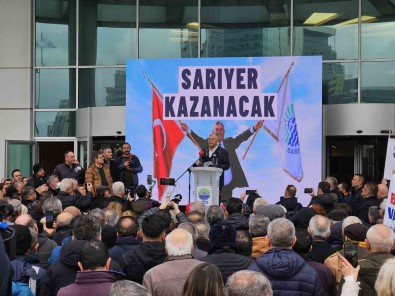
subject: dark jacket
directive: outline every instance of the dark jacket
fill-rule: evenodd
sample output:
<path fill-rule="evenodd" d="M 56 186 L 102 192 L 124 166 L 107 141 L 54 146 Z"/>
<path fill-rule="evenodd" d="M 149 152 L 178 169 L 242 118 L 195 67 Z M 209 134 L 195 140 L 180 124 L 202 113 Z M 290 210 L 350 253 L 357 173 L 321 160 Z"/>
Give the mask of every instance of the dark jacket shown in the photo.
<path fill-rule="evenodd" d="M 364 222 L 369 224 L 368 211 L 369 213 L 369 207 L 374 206 L 378 206 L 380 205 L 380 201 L 378 200 L 376 196 L 369 196 L 371 197 L 363 198 L 361 201 L 358 208 L 357 212 L 357 216 Z"/>
<path fill-rule="evenodd" d="M 132 237 L 122 237 L 117 239 L 116 244 L 109 250 L 109 254 L 112 259 L 118 262 L 120 262 L 120 260 L 123 254 L 129 251 L 130 251 L 137 246 L 143 244 L 141 243 L 143 242 L 136 238 Z"/>
<path fill-rule="evenodd" d="M 58 245 L 55 241 L 48 238 L 44 235 L 42 234 L 38 234 L 38 239 L 39 247 L 36 253 L 36 255 L 39 259 L 39 261 L 38 265 L 44 269 L 48 269 L 49 265 L 48 266 L 48 261 L 50 257 L 52 252 Z"/>
<path fill-rule="evenodd" d="M 103 209 L 107 207 L 110 201 L 110 199 L 106 197 L 94 197 L 91 203 L 91 209 L 100 208 L 98 209 Z"/>
<path fill-rule="evenodd" d="M 349 207 L 350 206 L 352 211 L 352 215 L 356 216 L 357 215 L 360 204 L 363 198 L 362 197 L 362 190 L 363 186 L 359 187 L 361 188 L 356 189 L 352 188 L 351 191 L 351 199 L 349 203 Z"/>
<path fill-rule="evenodd" d="M 119 172 L 118 165 L 116 161 L 111 159 L 110 161 L 105 160 L 105 162 L 108 166 L 109 165 L 110 170 L 110 174 L 112 178 L 113 182 L 115 182 L 119 181 Z"/>
<path fill-rule="evenodd" d="M 251 270 L 261 272 L 268 278 L 272 285 L 273 295 L 316 295 L 318 296 L 325 295 L 317 272 L 310 266 L 295 252 L 293 250 L 281 248 L 275 248 L 270 250 L 266 253 L 254 261 L 248 269 Z"/>
<path fill-rule="evenodd" d="M 312 261 L 306 261 L 306 263 L 315 269 L 320 279 L 323 288 L 327 295 L 332 296 L 336 295 L 337 290 L 336 287 L 336 282 L 335 277 L 332 271 L 325 265 L 324 264 Z"/>
<path fill-rule="evenodd" d="M 130 201 L 120 197 L 116 196 L 112 196 L 106 200 L 108 200 L 108 202 L 107 207 L 110 202 L 116 202 L 120 204 L 122 207 L 122 212 L 124 212 L 128 210 L 131 210 L 131 205 Z"/>
<path fill-rule="evenodd" d="M 84 170 L 79 164 L 74 164 L 70 166 L 65 163 L 60 163 L 62 164 L 57 165 L 54 170 L 52 175 L 54 175 L 58 176 L 60 181 L 65 178 L 73 178 L 77 180 L 79 184 L 81 184 L 85 183 L 84 180 L 85 171 Z"/>
<path fill-rule="evenodd" d="M 249 222 L 247 216 L 246 216 L 242 213 L 232 213 L 226 220 L 233 226 L 235 230 L 249 230 Z"/>
<path fill-rule="evenodd" d="M 31 255 L 27 256 L 17 256 L 14 260 L 10 261 L 14 271 L 13 280 L 17 282 L 21 282 L 26 275 L 27 277 L 37 281 L 36 284 L 36 290 L 32 293 L 39 294 L 42 286 L 42 282 L 45 276 L 46 271 L 42 268 L 37 265 L 39 261 L 35 255 Z"/>
<path fill-rule="evenodd" d="M 287 210 L 287 214 L 289 212 L 295 211 L 295 212 L 300 208 L 302 207 L 300 203 L 298 203 L 298 201 L 297 197 L 290 197 L 286 198 L 282 196 L 281 198 L 280 196 L 280 201 L 275 204 L 282 205 Z"/>
<path fill-rule="evenodd" d="M 210 241 L 207 239 L 202 239 L 198 238 L 196 241 L 196 246 L 201 250 L 206 252 L 210 252 L 208 251 L 210 250 L 212 246 Z"/>
<path fill-rule="evenodd" d="M 309 202 L 309 206 L 314 204 L 318 204 L 319 205 L 325 210 L 327 214 L 332 210 L 333 210 L 335 203 L 336 198 L 337 200 L 337 196 L 335 194 L 329 193 L 325 193 L 315 196 L 313 196 L 310 203 Z"/>
<path fill-rule="evenodd" d="M 343 194 L 336 186 L 336 188 L 330 191 L 330 193 L 336 194 L 337 199 L 337 203 L 342 203 L 343 201 Z"/>
<path fill-rule="evenodd" d="M 129 185 L 127 186 L 137 187 L 139 183 L 138 174 L 142 172 L 143 168 L 138 157 L 135 155 L 131 155 L 130 162 L 133 168 L 132 170 L 133 176 L 134 184 L 125 184 L 125 186 Z M 126 169 L 125 170 L 124 161 L 124 157 L 120 156 L 116 161 L 118 165 L 119 175 L 119 180 L 125 183 L 124 173 Z"/>
<path fill-rule="evenodd" d="M 315 214 L 314 210 L 311 208 L 303 208 L 297 212 L 297 213 L 288 219 L 293 223 L 295 227 L 300 227 L 307 228 L 310 220 Z"/>
<path fill-rule="evenodd" d="M 85 272 L 78 272 L 76 276 L 75 283 L 69 285 L 60 289 L 57 295 L 60 296 L 70 296 L 68 295 L 79 296 L 93 295 L 98 296 L 107 296 L 111 288 L 111 286 L 118 278 L 124 275 L 117 272 L 111 271 L 87 271 Z"/>
<path fill-rule="evenodd" d="M 247 269 L 253 261 L 251 258 L 238 254 L 237 254 L 235 250 L 231 248 L 220 248 L 213 251 L 207 256 L 200 259 L 202 261 L 216 265 L 220 271 L 223 279 L 224 283 L 225 284 L 229 276 L 238 271 Z"/>
<path fill-rule="evenodd" d="M 56 196 L 62 203 L 62 208 L 64 209 L 70 206 L 74 206 L 80 209 L 82 212 L 87 210 L 91 207 L 90 206 L 92 199 L 92 193 L 88 192 L 86 196 L 84 197 L 80 197 L 75 195 L 71 195 L 65 192 L 61 191 L 60 190 L 57 196 Z"/>
<path fill-rule="evenodd" d="M 44 279 L 43 284 L 40 295 L 43 296 L 56 296 L 59 290 L 60 289 L 73 283 L 79 270 L 78 264 L 79 258 L 79 251 L 87 241 L 81 240 L 74 240 L 62 246 L 60 253 L 60 259 L 50 266 Z M 110 265 L 110 270 L 121 271 L 118 264 L 111 262 Z"/>
<path fill-rule="evenodd" d="M 11 289 L 12 271 L 12 267 L 10 263 L 10 261 L 7 255 L 5 247 L 3 241 L 1 234 L 0 237 L 0 259 L 1 265 L 0 280 L 0 295 L 11 295 Z"/>
<path fill-rule="evenodd" d="M 324 240 L 313 240 L 311 249 L 309 253 L 310 259 L 311 257 L 313 261 L 318 262 L 323 264 L 326 259 L 331 255 L 337 251 L 337 250 L 330 245 Z"/>
<path fill-rule="evenodd" d="M 53 236 L 53 240 L 55 241 L 58 246 L 61 246 L 64 239 L 67 237 L 71 236 L 71 230 L 69 226 L 58 226 L 56 229 L 56 231 Z"/>
<path fill-rule="evenodd" d="M 141 245 L 137 246 L 130 251 L 126 253 L 122 256 L 120 261 L 120 265 L 126 275 L 126 278 L 141 284 L 143 280 L 144 274 L 151 268 L 160 264 L 164 262 L 167 257 L 164 244 L 160 242 L 143 242 Z"/>

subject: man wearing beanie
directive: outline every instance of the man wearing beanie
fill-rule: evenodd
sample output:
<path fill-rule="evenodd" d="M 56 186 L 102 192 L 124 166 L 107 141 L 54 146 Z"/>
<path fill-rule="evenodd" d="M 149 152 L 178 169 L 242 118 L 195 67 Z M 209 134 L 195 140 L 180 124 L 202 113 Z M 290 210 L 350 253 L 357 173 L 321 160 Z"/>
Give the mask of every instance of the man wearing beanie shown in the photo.
<path fill-rule="evenodd" d="M 32 168 L 33 172 L 32 176 L 29 179 L 27 183 L 28 186 L 32 186 L 33 187 L 35 186 L 35 182 L 38 180 L 47 182 L 48 178 L 48 177 L 45 173 L 45 171 L 43 167 L 38 163 L 35 163 Z"/>
<path fill-rule="evenodd" d="M 209 233 L 210 241 L 213 247 L 208 251 L 209 255 L 200 259 L 202 261 L 216 265 L 220 271 L 225 284 L 230 275 L 238 271 L 246 269 L 254 261 L 250 258 L 236 253 L 236 231 L 232 225 L 227 221 L 221 220 L 214 223 L 211 228 Z"/>
<path fill-rule="evenodd" d="M 33 291 L 34 295 L 39 295 L 43 279 L 46 273 L 44 269 L 35 264 L 39 263 L 39 258 L 29 252 L 32 248 L 34 252 L 36 242 L 33 247 L 33 242 L 32 238 L 31 231 L 27 226 L 17 224 L 14 226 L 16 238 L 16 258 L 10 262 L 14 270 L 13 281 L 18 282 L 22 282 L 29 285 L 30 283 L 35 282 L 36 289 Z"/>

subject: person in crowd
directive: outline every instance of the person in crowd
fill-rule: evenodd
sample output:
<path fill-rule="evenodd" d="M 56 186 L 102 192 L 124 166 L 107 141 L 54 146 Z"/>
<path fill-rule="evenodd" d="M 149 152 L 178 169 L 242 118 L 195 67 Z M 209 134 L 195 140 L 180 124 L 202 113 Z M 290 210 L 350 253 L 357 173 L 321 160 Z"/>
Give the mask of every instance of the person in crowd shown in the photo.
<path fill-rule="evenodd" d="M 109 203 L 114 202 L 120 203 L 122 207 L 122 212 L 124 212 L 131 209 L 131 203 L 134 199 L 130 193 L 126 195 L 125 188 L 124 184 L 123 183 L 118 181 L 119 182 L 115 182 L 112 186 L 112 191 L 113 195 L 108 199 L 107 200 L 108 204 L 105 206 L 107 207 Z"/>
<path fill-rule="evenodd" d="M 192 236 L 193 244 L 193 248 L 191 254 L 195 259 L 199 260 L 204 257 L 207 256 L 207 251 L 200 250 L 197 246 L 196 244 L 197 240 L 197 232 L 196 228 L 194 224 L 190 222 L 184 222 L 178 225 L 178 229 L 183 229 L 189 232 Z"/>
<path fill-rule="evenodd" d="M 369 224 L 374 225 L 380 222 L 380 220 L 384 218 L 382 215 L 381 215 L 379 206 L 370 206 L 368 210 L 368 214 Z"/>
<path fill-rule="evenodd" d="M 375 283 L 380 269 L 386 260 L 393 258 L 390 252 L 394 243 L 394 234 L 391 228 L 382 224 L 378 224 L 373 226 L 367 231 L 365 243 L 369 254 L 364 261 L 359 261 L 360 270 L 357 279 L 360 283 L 360 287 L 361 289 L 358 295 L 375 295 Z M 344 280 L 342 280 L 339 289 L 341 290 Z"/>
<path fill-rule="evenodd" d="M 21 202 L 29 209 L 35 208 L 33 202 L 36 201 L 37 197 L 33 187 L 29 186 L 27 186 L 22 189 L 21 194 L 22 198 Z"/>
<path fill-rule="evenodd" d="M 308 231 L 312 239 L 312 247 L 309 254 L 313 261 L 317 262 L 322 263 L 331 255 L 336 252 L 336 248 L 333 247 L 326 241 L 330 234 L 330 228 L 331 224 L 328 218 L 320 215 L 316 215 L 311 218 L 309 224 Z"/>
<path fill-rule="evenodd" d="M 16 192 L 21 193 L 22 191 L 26 186 L 26 184 L 22 182 L 17 182 L 13 183 L 13 185 L 14 189 L 15 187 Z M 28 187 L 30 187 L 29 185 Z M 8 195 L 8 192 L 7 193 Z"/>
<path fill-rule="evenodd" d="M 191 234 L 187 231 L 183 229 L 176 229 L 166 236 L 166 250 L 168 257 L 164 262 L 148 270 L 144 276 L 143 284 L 153 296 L 170 295 L 182 295 L 184 285 L 189 275 L 196 266 L 197 266 L 203 263 L 195 259 L 191 254 L 193 247 L 193 239 Z"/>
<path fill-rule="evenodd" d="M 351 198 L 350 187 L 348 183 L 346 182 L 341 182 L 343 183 L 339 183 L 337 187 L 338 187 L 339 191 L 342 193 L 343 197 L 343 202 L 348 204 L 349 202 L 350 204 Z"/>
<path fill-rule="evenodd" d="M 33 173 L 29 179 L 26 184 L 28 186 L 34 186 L 35 182 L 38 180 L 47 182 L 48 178 L 48 177 L 45 173 L 45 171 L 43 167 L 38 163 L 37 163 L 32 166 Z"/>
<path fill-rule="evenodd" d="M 140 232 L 143 239 L 143 243 L 135 247 L 123 255 L 120 260 L 120 265 L 126 275 L 127 279 L 140 283 L 142 283 L 144 275 L 147 270 L 164 262 L 167 256 L 164 244 L 166 225 L 164 219 L 157 214 L 153 214 L 144 218 Z"/>
<path fill-rule="evenodd" d="M 308 194 L 310 194 L 312 198 L 308 206 L 310 206 L 314 204 L 321 206 L 325 211 L 327 215 L 332 209 L 333 211 L 335 204 L 337 200 L 337 196 L 334 194 L 330 193 L 330 184 L 326 182 L 319 182 L 317 191 L 317 195 L 315 195 L 314 191 Z"/>
<path fill-rule="evenodd" d="M 258 215 L 263 215 L 269 218 L 270 222 L 271 221 L 277 218 L 283 218 L 287 215 L 286 214 L 284 207 L 281 206 L 276 204 L 271 204 L 267 205 L 260 205 L 256 207 L 255 214 Z"/>
<path fill-rule="evenodd" d="M 65 212 L 61 212 L 56 218 L 56 230 L 54 234 L 53 235 L 53 240 L 59 245 L 57 246 L 61 246 L 64 239 L 71 236 L 71 229 L 70 225 L 72 218 L 73 220 L 73 215 L 69 213 Z"/>
<path fill-rule="evenodd" d="M 7 189 L 8 187 L 12 186 L 12 179 L 6 178 L 5 177 L 2 181 L 2 184 L 3 182 L 5 188 Z"/>
<path fill-rule="evenodd" d="M 12 178 L 12 183 L 15 184 L 16 182 L 20 182 L 23 183 L 22 180 L 23 182 L 23 177 L 22 173 L 20 169 L 14 169 L 11 174 Z"/>
<path fill-rule="evenodd" d="M 64 154 L 65 162 L 62 163 L 56 166 L 52 174 L 58 176 L 59 180 L 61 181 L 65 178 L 72 178 L 77 180 L 79 184 L 83 184 L 84 182 L 84 170 L 80 164 L 78 160 L 75 159 L 75 154 L 71 151 L 66 151 Z"/>
<path fill-rule="evenodd" d="M 86 169 L 85 174 L 85 182 L 93 184 L 94 190 L 94 194 L 96 197 L 96 189 L 100 186 L 107 186 L 112 187 L 113 181 L 110 172 L 109 166 L 105 163 L 105 159 L 102 151 L 98 151 L 93 154 L 93 161 L 91 165 Z"/>
<path fill-rule="evenodd" d="M 189 212 L 189 214 L 187 216 L 188 220 L 193 223 L 195 223 L 200 222 L 205 220 L 204 215 L 203 216 L 200 212 L 196 211 L 192 211 L 194 212 Z"/>
<path fill-rule="evenodd" d="M 210 226 L 211 226 L 217 222 L 225 219 L 225 216 L 224 211 L 221 207 L 214 205 L 213 205 L 209 207 L 206 212 L 206 219 Z"/>
<path fill-rule="evenodd" d="M 61 247 L 59 259 L 51 264 L 44 280 L 43 288 L 40 295 L 45 296 L 56 296 L 60 289 L 75 282 L 76 276 L 79 270 L 78 261 L 79 263 L 79 252 L 88 240 L 101 240 L 101 230 L 100 223 L 95 218 L 88 215 L 82 215 L 76 217 L 72 223 L 72 228 L 73 240 Z"/>
<path fill-rule="evenodd" d="M 150 198 L 150 194 L 146 187 L 144 185 L 140 185 L 136 188 L 135 192 L 138 198 L 138 199 L 131 204 L 131 208 L 134 213 L 138 216 L 139 216 L 144 213 L 147 209 L 154 207 L 159 207 L 160 205 L 157 201 Z"/>
<path fill-rule="evenodd" d="M 112 202 L 108 205 L 108 207 L 104 209 L 103 210 L 103 211 L 105 215 L 105 224 L 108 224 L 114 227 L 115 227 L 119 219 L 119 218 L 122 214 L 122 207 L 120 203 Z"/>
<path fill-rule="evenodd" d="M 221 193 L 221 199 L 225 201 L 233 196 L 232 193 L 234 188 L 249 187 L 247 180 L 238 158 L 236 149 L 245 141 L 249 139 L 252 135 L 262 127 L 264 121 L 259 121 L 253 126 L 234 138 L 232 137 L 225 137 L 225 129 L 224 124 L 220 121 L 216 121 L 213 127 L 212 132 L 218 135 L 218 140 L 219 146 L 225 149 L 229 155 L 230 168 L 224 172 L 224 181 Z M 181 123 L 182 128 L 187 134 L 187 135 L 193 142 L 198 144 L 200 149 L 206 146 L 206 140 L 190 130 L 187 124 Z"/>
<path fill-rule="evenodd" d="M 249 232 L 252 238 L 252 252 L 251 257 L 255 259 L 266 253 L 269 249 L 266 238 L 268 226 L 270 221 L 266 216 L 262 215 L 254 215 L 249 221 Z"/>
<path fill-rule="evenodd" d="M 377 278 L 375 285 L 375 289 L 378 295 L 379 296 L 391 295 L 395 295 L 395 272 L 394 274 L 395 266 L 395 258 L 390 258 L 392 259 L 387 259 L 380 269 Z"/>
<path fill-rule="evenodd" d="M 197 248 L 203 251 L 207 252 L 210 250 L 211 244 L 209 238 L 210 224 L 205 221 L 201 221 L 194 223 L 196 231 L 196 244 Z"/>
<path fill-rule="evenodd" d="M 335 203 L 342 203 L 343 201 L 343 195 L 342 193 L 337 186 L 338 186 L 338 181 L 335 177 L 329 176 L 324 180 L 329 184 L 330 184 L 330 193 L 331 193 L 335 194 L 337 198 L 337 202 Z"/>
<path fill-rule="evenodd" d="M 138 174 L 143 172 L 143 168 L 138 157 L 131 153 L 131 147 L 129 143 L 125 143 L 121 145 L 123 154 L 117 159 L 117 161 L 119 172 L 119 180 L 123 182 L 126 188 L 134 194 L 135 190 L 139 184 Z"/>
<path fill-rule="evenodd" d="M 203 202 L 197 201 L 190 204 L 190 213 L 194 212 L 198 212 L 205 217 L 206 207 Z"/>
<path fill-rule="evenodd" d="M 63 209 L 70 206 L 74 206 L 78 208 L 82 211 L 89 209 L 92 198 L 93 186 L 91 183 L 87 183 L 87 189 L 90 194 L 84 197 L 80 197 L 73 194 L 73 184 L 72 180 L 68 178 L 64 178 L 60 183 L 60 190 L 57 196 L 61 202 L 62 204 Z"/>
<path fill-rule="evenodd" d="M 387 185 L 383 184 L 379 183 L 381 184 L 378 184 L 378 187 L 377 198 L 380 202 L 388 197 L 388 189 Z"/>
<path fill-rule="evenodd" d="M 123 254 L 131 250 L 142 243 L 137 237 L 138 227 L 138 220 L 134 217 L 121 217 L 118 221 L 116 225 L 116 229 L 118 236 L 116 243 L 109 251 L 110 257 L 114 260 L 119 262 Z"/>
<path fill-rule="evenodd" d="M 215 265 L 207 263 L 202 263 L 193 269 L 189 275 L 184 285 L 182 295 L 185 296 L 194 296 L 198 295 L 207 296 L 225 296 L 224 285 L 221 274 L 219 270 Z"/>
<path fill-rule="evenodd" d="M 264 296 L 272 296 L 273 294 L 271 287 L 270 281 L 261 273 L 253 271 L 247 270 L 242 270 L 244 271 L 239 271 L 230 276 L 225 286 L 225 291 L 227 296 L 255 296 L 259 295 Z"/>
<path fill-rule="evenodd" d="M 34 183 L 34 188 L 36 195 L 36 199 L 41 201 L 43 193 L 48 191 L 48 186 L 46 181 L 44 180 L 36 180 Z"/>
<path fill-rule="evenodd" d="M 31 230 L 26 226 L 18 224 L 14 226 L 15 230 L 16 240 L 16 258 L 11 261 L 12 266 L 14 271 L 13 277 L 13 281 L 28 284 L 33 281 L 35 283 L 30 287 L 34 295 L 39 295 L 41 288 L 43 279 L 46 273 L 46 271 L 37 264 L 39 262 L 38 258 L 31 254 L 30 251 L 34 254 L 38 246 L 37 241 L 33 241 Z M 37 234 L 36 237 L 37 240 Z"/>
<path fill-rule="evenodd" d="M 113 159 L 113 155 L 112 148 L 110 147 L 105 147 L 103 150 L 103 154 L 105 159 L 105 163 L 109 166 L 110 170 L 110 174 L 113 182 L 115 182 L 119 181 L 119 173 L 118 166 L 117 162 Z"/>
<path fill-rule="evenodd" d="M 249 232 L 245 230 L 237 230 L 236 233 L 236 238 L 235 242 L 236 246 L 236 253 L 247 257 L 251 257 L 252 251 L 252 238 Z"/>
<path fill-rule="evenodd" d="M 260 197 L 254 200 L 256 201 L 253 202 L 252 213 L 255 214 L 256 214 L 256 211 L 257 207 L 262 206 L 268 206 L 269 204 L 269 202 L 264 198 Z M 252 216 L 251 214 L 250 217 Z"/>
<path fill-rule="evenodd" d="M 111 287 L 111 289 L 108 295 L 109 296 L 126 296 L 124 295 L 133 296 L 151 296 L 151 295 L 144 286 L 141 285 L 135 282 L 127 280 L 122 280 L 114 283 Z"/>
<path fill-rule="evenodd" d="M 108 250 L 106 246 L 103 242 L 98 240 L 87 242 L 81 249 L 79 252 L 78 268 L 82 271 L 77 273 L 75 283 L 71 284 L 60 289 L 57 295 L 59 296 L 80 295 L 84 295 L 107 296 L 113 283 L 119 278 L 123 277 L 124 275 L 114 271 L 109 270 L 111 258 L 109 256 Z"/>
<path fill-rule="evenodd" d="M 202 261 L 216 265 L 220 271 L 225 284 L 230 275 L 237 271 L 245 269 L 251 264 L 252 260 L 251 258 L 241 255 L 236 253 L 236 231 L 232 225 L 226 220 L 222 220 L 214 223 L 211 227 L 209 235 L 212 246 L 208 254 L 208 256 L 201 258 Z"/>
<path fill-rule="evenodd" d="M 60 184 L 59 177 L 55 175 L 51 175 L 50 177 L 49 175 L 47 182 L 48 186 L 48 190 L 53 193 L 53 194 L 55 197 L 58 193 L 60 188 Z"/>
<path fill-rule="evenodd" d="M 352 211 L 352 215 L 357 215 L 359 207 L 360 202 L 362 201 L 362 189 L 365 183 L 365 177 L 361 174 L 354 174 L 353 178 L 351 181 L 351 199 L 349 203 L 350 206 Z"/>
<path fill-rule="evenodd" d="M 230 198 L 226 204 L 226 208 L 225 215 L 228 218 L 226 219 L 235 229 L 236 230 L 247 230 L 248 232 L 248 217 L 243 214 L 245 213 L 242 213 L 242 206 L 243 202 L 238 198 Z"/>
<path fill-rule="evenodd" d="M 0 295 L 11 295 L 12 293 L 12 276 L 13 272 L 8 255 L 7 255 L 5 246 L 4 245 L 2 236 L 0 234 L 0 260 L 1 264 L 0 281 Z"/>
<path fill-rule="evenodd" d="M 283 206 L 287 211 L 288 216 L 289 215 L 294 215 L 291 213 L 294 213 L 298 211 L 302 206 L 298 201 L 297 197 L 296 196 L 297 190 L 295 186 L 293 185 L 288 185 L 285 190 L 284 194 L 285 195 L 280 197 L 280 201 L 275 204 Z"/>
<path fill-rule="evenodd" d="M 359 203 L 356 216 L 357 216 L 365 223 L 369 224 L 369 219 L 368 215 L 369 209 L 372 206 L 379 206 L 380 202 L 377 198 L 378 188 L 377 184 L 371 181 L 367 181 L 369 182 L 366 182 L 362 189 L 362 195 L 361 193 L 362 198 Z"/>
<path fill-rule="evenodd" d="M 267 239 L 270 248 L 268 252 L 255 260 L 248 268 L 250 270 L 261 272 L 269 279 L 272 284 L 272 290 L 275 295 L 279 295 L 283 292 L 289 294 L 298 295 L 303 293 L 303 295 L 324 295 L 322 285 L 316 271 L 303 260 L 292 248 L 296 241 L 295 232 L 295 228 L 291 221 L 284 218 L 278 218 L 270 222 L 268 229 Z"/>

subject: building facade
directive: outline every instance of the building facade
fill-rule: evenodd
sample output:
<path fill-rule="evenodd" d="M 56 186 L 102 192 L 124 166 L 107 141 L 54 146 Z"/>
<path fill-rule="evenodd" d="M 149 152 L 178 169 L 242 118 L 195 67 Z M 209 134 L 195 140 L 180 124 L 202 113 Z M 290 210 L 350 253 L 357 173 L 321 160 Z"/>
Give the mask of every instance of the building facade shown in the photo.
<path fill-rule="evenodd" d="M 24 175 L 31 175 L 31 164 L 38 161 L 49 171 L 62 160 L 64 150 L 74 150 L 82 163 L 86 166 L 92 150 L 108 146 L 115 147 L 124 140 L 125 124 L 125 111 L 126 92 L 125 67 L 127 59 L 264 56 L 300 56 L 321 55 L 323 59 L 323 152 L 323 175 L 335 175 L 341 180 L 349 178 L 355 172 L 363 173 L 377 180 L 382 178 L 387 137 L 386 130 L 395 130 L 395 2 L 391 0 L 351 0 L 341 1 L 301 0 L 119 0 L 0 0 L 0 152 L 0 177 L 9 176 L 13 168 L 21 168 Z"/>

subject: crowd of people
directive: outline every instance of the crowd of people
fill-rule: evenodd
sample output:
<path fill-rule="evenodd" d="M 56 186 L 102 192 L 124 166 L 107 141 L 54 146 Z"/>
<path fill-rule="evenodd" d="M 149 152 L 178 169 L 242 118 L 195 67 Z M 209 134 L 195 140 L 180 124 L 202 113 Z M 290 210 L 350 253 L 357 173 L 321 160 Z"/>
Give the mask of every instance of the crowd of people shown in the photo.
<path fill-rule="evenodd" d="M 349 183 L 338 183 L 335 177 L 329 177 L 319 183 L 316 190 L 310 190 L 311 200 L 305 208 L 298 202 L 296 186 L 288 185 L 276 204 L 271 204 L 257 192 L 228 198 L 226 203 L 207 207 L 201 202 L 191 202 L 182 212 L 176 201 L 167 199 L 160 202 L 153 198 L 150 189 L 139 184 L 138 177 L 142 167 L 137 157 L 130 152 L 130 144 L 122 145 L 123 154 L 115 161 L 110 148 L 94 153 L 92 163 L 85 171 L 70 150 L 65 153 L 65 162 L 56 166 L 52 175 L 47 175 L 40 164 L 33 165 L 33 176 L 24 179 L 20 170 L 14 169 L 11 179 L 5 178 L 0 184 L 0 213 L 2 221 L 0 230 L 4 243 L 0 240 L 0 295 L 74 295 L 179 295 L 198 296 L 202 295 L 225 296 L 287 295 L 395 295 L 394 231 L 382 223 L 388 194 L 388 184 L 376 184 L 357 173 Z"/>

